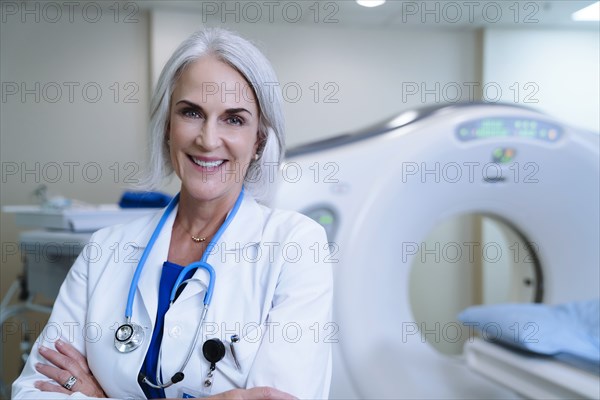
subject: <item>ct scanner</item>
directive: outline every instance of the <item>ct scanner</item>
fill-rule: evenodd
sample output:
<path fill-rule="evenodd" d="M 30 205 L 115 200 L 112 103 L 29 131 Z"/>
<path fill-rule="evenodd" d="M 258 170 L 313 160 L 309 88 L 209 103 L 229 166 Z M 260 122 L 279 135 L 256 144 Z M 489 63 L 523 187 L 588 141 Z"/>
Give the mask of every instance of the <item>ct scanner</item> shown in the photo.
<path fill-rule="evenodd" d="M 600 297 L 599 137 L 597 133 L 578 131 L 531 109 L 503 104 L 461 104 L 408 111 L 368 129 L 291 149 L 287 154 L 274 203 L 274 207 L 297 210 L 319 221 L 327 229 L 334 265 L 335 287 L 334 319 L 337 327 L 334 343 L 334 369 L 330 398 L 516 398 L 518 394 L 484 378 L 466 367 L 462 355 L 447 355 L 435 349 L 432 343 L 445 336 L 433 330 L 442 328 L 418 324 L 411 301 L 411 281 L 415 262 L 423 252 L 442 251 L 443 246 L 418 249 L 435 226 L 457 216 L 475 213 L 500 221 L 514 230 L 523 241 L 533 263 L 533 275 L 525 280 L 531 289 L 511 300 L 552 304 Z M 424 299 L 436 295 L 433 289 L 423 291 Z M 427 330 L 415 334 L 414 326 Z"/>

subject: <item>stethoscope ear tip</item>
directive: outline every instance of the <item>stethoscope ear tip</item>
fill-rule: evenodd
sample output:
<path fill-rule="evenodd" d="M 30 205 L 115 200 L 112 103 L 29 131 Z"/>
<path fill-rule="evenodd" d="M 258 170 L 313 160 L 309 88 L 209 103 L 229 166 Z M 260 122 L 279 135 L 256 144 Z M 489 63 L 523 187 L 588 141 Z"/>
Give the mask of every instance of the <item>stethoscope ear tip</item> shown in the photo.
<path fill-rule="evenodd" d="M 172 378 L 171 380 L 173 384 L 175 384 L 183 380 L 184 378 L 184 373 L 182 372 L 177 372 Z"/>

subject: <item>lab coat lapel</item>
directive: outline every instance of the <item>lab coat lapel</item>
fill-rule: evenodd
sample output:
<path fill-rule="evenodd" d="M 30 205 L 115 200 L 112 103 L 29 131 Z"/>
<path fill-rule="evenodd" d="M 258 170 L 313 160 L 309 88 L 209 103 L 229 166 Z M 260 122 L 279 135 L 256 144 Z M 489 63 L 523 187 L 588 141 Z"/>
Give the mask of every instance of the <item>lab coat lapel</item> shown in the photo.
<path fill-rule="evenodd" d="M 152 324 L 154 327 L 156 318 L 160 280 L 163 263 L 167 260 L 171 238 L 172 228 L 178 208 L 177 205 L 170 214 L 149 254 L 140 277 L 137 287 L 136 297 L 134 301 L 133 310 L 134 320 L 137 313 L 141 312 L 140 306 L 145 309 Z M 146 248 L 151 236 L 164 212 L 164 209 L 141 231 L 134 241 L 134 245 L 140 248 L 139 257 Z M 138 264 L 134 262 L 132 274 Z"/>
<path fill-rule="evenodd" d="M 244 247 L 261 241 L 264 224 L 263 212 L 260 206 L 252 196 L 252 195 L 246 192 L 238 214 L 231 223 L 229 227 L 224 233 L 219 242 L 217 247 L 208 258 L 219 258 L 220 253 L 225 249 L 230 251 L 244 248 Z M 225 257 L 220 257 L 222 259 Z"/>
<path fill-rule="evenodd" d="M 236 215 L 209 256 L 207 262 L 215 269 L 216 277 L 216 285 L 219 285 L 219 269 L 226 267 L 237 267 L 235 260 L 240 260 L 239 264 L 245 262 L 244 255 L 245 247 L 255 245 L 261 241 L 264 223 L 263 212 L 260 206 L 248 192 L 245 192 L 244 198 Z M 200 284 L 188 284 L 178 298 L 175 304 L 182 304 L 186 299 L 199 294 L 205 290 Z M 208 274 L 205 270 L 198 269 L 194 274 L 194 279 L 200 279 L 206 286 L 208 283 Z"/>

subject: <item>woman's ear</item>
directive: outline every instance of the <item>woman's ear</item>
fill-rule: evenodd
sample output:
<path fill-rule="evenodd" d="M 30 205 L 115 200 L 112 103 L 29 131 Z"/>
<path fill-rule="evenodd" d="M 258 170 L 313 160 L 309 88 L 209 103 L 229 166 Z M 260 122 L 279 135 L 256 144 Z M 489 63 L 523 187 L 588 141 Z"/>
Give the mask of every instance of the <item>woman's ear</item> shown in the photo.
<path fill-rule="evenodd" d="M 165 142 L 167 145 L 167 147 L 170 147 L 170 119 L 169 119 L 166 124 L 166 126 L 164 138 Z"/>
<path fill-rule="evenodd" d="M 260 131 L 257 131 L 257 137 L 253 147 L 254 153 L 257 154 L 263 147 L 263 138 L 261 138 L 261 136 Z"/>

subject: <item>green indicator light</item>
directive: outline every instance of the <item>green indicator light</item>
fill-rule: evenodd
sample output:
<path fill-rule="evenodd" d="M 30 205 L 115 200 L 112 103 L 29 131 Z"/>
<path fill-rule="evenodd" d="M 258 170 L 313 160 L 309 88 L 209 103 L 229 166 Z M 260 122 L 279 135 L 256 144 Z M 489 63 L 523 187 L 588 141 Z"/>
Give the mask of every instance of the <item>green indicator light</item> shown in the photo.
<path fill-rule="evenodd" d="M 464 128 L 462 128 L 459 133 L 460 133 L 461 136 L 467 136 L 468 132 L 468 129 Z"/>
<path fill-rule="evenodd" d="M 333 216 L 329 215 L 322 215 L 321 217 L 320 215 L 318 222 L 323 225 L 328 225 L 333 223 Z"/>
<path fill-rule="evenodd" d="M 493 162 L 505 164 L 513 160 L 515 155 L 515 149 L 511 148 L 505 148 L 499 147 L 501 148 L 496 148 L 492 153 Z"/>

